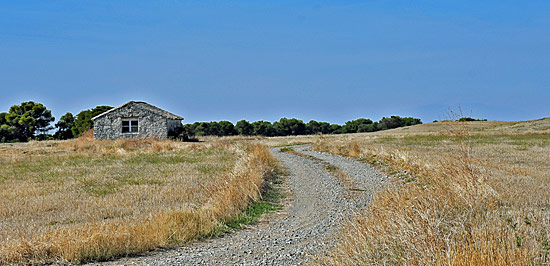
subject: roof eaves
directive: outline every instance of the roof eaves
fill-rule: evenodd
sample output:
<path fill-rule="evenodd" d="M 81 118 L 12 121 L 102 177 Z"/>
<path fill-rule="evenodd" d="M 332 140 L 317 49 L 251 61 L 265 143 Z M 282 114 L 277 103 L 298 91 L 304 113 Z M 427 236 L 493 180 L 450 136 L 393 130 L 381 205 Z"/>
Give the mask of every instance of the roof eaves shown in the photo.
<path fill-rule="evenodd" d="M 106 111 L 96 116 L 91 118 L 93 120 L 94 120 L 107 114 L 115 110 L 122 108 L 124 106 L 129 104 L 133 102 L 134 101 L 130 101 L 128 102 L 127 102 L 119 106 Z"/>
<path fill-rule="evenodd" d="M 141 101 L 129 101 L 117 107 L 113 108 L 98 115 L 92 118 L 92 120 L 94 120 L 107 114 L 111 112 L 121 108 L 131 103 L 141 103 L 147 106 L 149 110 L 167 118 L 175 120 L 184 120 L 184 118 L 164 110 L 160 108 L 145 102 Z"/>

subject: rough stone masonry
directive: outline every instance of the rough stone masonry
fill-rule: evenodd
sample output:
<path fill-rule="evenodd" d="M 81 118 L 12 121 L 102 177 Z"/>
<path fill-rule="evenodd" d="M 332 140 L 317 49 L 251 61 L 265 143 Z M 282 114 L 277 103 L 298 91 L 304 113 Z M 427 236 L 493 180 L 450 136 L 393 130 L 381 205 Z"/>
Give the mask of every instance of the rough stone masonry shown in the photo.
<path fill-rule="evenodd" d="M 182 126 L 181 122 L 184 118 L 161 109 L 145 102 L 137 101 L 130 101 L 120 106 L 112 109 L 92 118 L 94 125 L 94 139 L 139 138 L 168 138 L 170 132 Z"/>

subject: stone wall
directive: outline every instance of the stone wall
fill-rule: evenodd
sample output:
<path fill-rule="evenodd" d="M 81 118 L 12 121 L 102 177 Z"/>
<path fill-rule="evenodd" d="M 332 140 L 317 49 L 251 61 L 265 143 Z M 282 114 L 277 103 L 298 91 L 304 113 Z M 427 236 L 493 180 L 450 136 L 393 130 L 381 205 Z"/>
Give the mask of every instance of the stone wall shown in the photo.
<path fill-rule="evenodd" d="M 101 139 L 134 138 L 168 138 L 168 126 L 174 126 L 173 120 L 167 118 L 151 111 L 145 108 L 141 108 L 138 103 L 124 106 L 95 119 L 94 122 L 94 139 Z M 133 118 L 138 119 L 138 133 L 122 133 L 122 119 L 126 118 Z M 181 121 L 177 121 L 181 126 Z"/>

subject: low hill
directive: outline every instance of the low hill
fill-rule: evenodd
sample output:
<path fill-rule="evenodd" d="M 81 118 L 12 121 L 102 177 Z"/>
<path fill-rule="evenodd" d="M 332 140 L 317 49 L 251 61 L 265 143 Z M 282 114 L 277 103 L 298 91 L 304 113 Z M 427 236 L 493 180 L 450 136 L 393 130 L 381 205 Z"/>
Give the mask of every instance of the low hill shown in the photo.
<path fill-rule="evenodd" d="M 373 134 L 390 135 L 426 134 L 436 134 L 455 129 L 459 129 L 466 130 L 472 133 L 493 134 L 507 134 L 546 133 L 550 133 L 550 118 L 542 118 L 542 119 L 523 121 L 471 121 L 467 122 L 447 121 L 436 122 L 417 125 L 376 132 Z"/>

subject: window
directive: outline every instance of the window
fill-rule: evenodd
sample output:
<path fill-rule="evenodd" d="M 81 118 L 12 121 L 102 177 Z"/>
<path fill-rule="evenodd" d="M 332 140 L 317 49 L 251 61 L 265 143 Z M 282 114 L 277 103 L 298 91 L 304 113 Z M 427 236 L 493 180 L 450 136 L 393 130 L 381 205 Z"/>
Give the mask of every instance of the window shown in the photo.
<path fill-rule="evenodd" d="M 122 122 L 122 133 L 138 133 L 138 119 L 123 119 Z"/>

